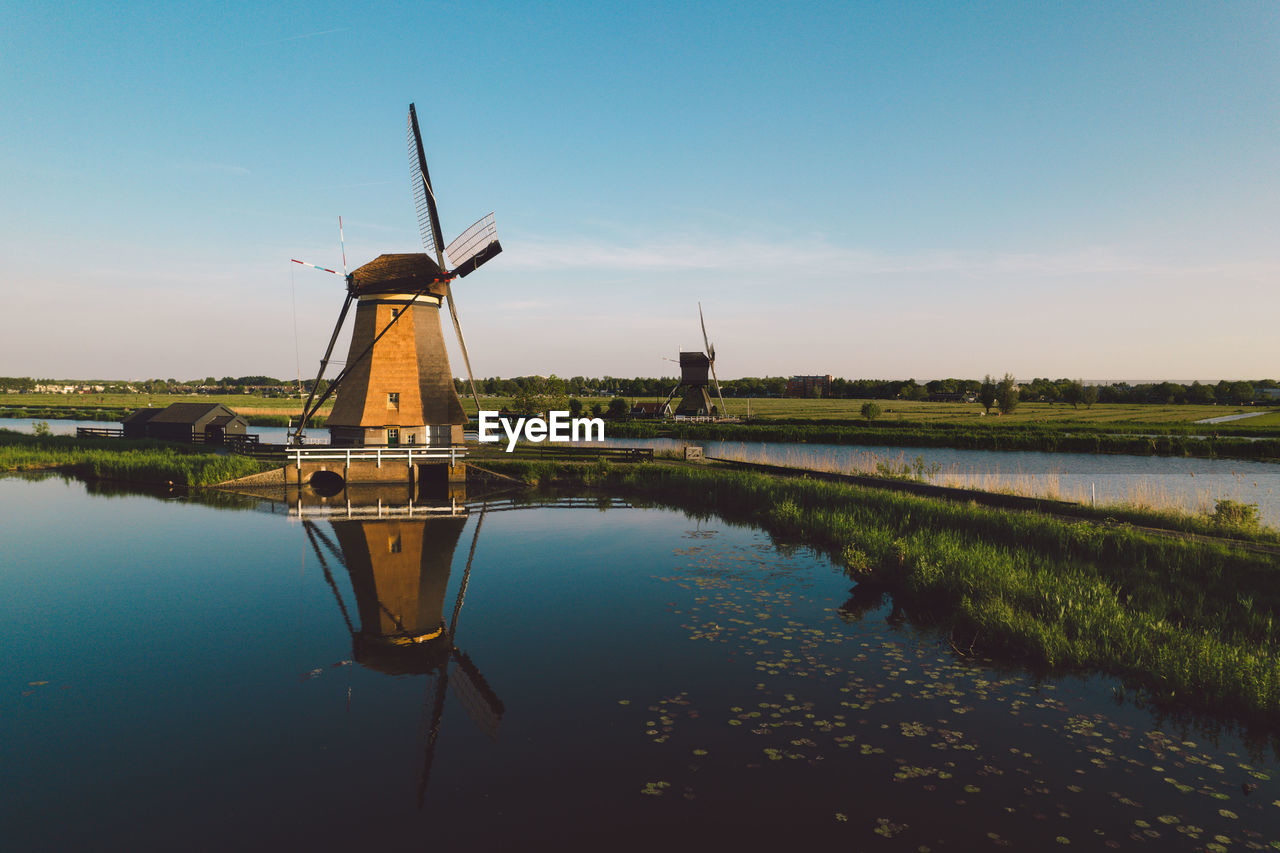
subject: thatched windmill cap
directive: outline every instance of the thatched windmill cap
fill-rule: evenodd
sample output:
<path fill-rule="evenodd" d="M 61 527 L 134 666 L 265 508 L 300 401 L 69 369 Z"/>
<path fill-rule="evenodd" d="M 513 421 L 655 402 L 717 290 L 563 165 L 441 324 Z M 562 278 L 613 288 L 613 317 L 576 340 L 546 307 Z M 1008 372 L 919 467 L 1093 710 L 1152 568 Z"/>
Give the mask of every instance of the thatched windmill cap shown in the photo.
<path fill-rule="evenodd" d="M 435 261 L 425 253 L 410 253 L 406 254 L 384 254 L 357 269 L 351 273 L 352 288 L 357 295 L 385 293 L 410 293 L 426 291 L 437 297 L 443 296 L 447 279 Z"/>

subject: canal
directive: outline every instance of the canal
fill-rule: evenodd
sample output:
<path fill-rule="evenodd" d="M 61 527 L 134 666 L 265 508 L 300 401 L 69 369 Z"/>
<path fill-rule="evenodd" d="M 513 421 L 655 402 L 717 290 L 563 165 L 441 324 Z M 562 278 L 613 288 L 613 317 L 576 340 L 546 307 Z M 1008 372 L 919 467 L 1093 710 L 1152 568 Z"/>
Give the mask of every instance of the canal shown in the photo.
<path fill-rule="evenodd" d="M 358 849 L 407 844 L 451 851 L 550 846 L 567 850 L 817 847 L 903 851 L 1071 845 L 1077 848 L 1262 849 L 1280 838 L 1275 733 L 1238 731 L 1222 720 L 1169 718 L 1134 705 L 1111 678 L 1039 675 L 972 656 L 927 628 L 913 626 L 889 599 L 857 592 L 839 567 L 807 549 L 719 519 L 601 499 L 522 503 L 508 498 L 398 510 L 396 501 L 327 509 L 315 500 L 280 501 L 114 492 L 56 476 L 0 478 L 6 547 L 0 553 L 0 643 L 6 651 L 0 709 L 0 766 L 8 784 L 0 808 L 6 850 Z"/>

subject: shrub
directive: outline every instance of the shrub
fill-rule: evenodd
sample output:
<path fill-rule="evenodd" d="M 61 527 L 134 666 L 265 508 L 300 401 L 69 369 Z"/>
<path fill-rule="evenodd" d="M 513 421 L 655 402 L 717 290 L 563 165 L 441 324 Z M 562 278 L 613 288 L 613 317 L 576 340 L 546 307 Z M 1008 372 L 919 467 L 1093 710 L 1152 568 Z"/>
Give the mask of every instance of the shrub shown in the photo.
<path fill-rule="evenodd" d="M 881 415 L 881 409 L 875 402 L 866 402 L 861 406 L 860 411 L 861 416 L 869 422 L 874 420 Z"/>
<path fill-rule="evenodd" d="M 1210 517 L 1214 524 L 1223 528 L 1247 531 L 1256 531 L 1260 526 L 1259 505 L 1250 503 L 1243 503 L 1226 499 L 1221 499 L 1216 502 L 1215 508 Z"/>
<path fill-rule="evenodd" d="M 843 550 L 841 556 L 843 562 L 851 577 L 855 580 L 867 579 L 873 575 L 870 559 L 866 553 L 850 543 Z"/>

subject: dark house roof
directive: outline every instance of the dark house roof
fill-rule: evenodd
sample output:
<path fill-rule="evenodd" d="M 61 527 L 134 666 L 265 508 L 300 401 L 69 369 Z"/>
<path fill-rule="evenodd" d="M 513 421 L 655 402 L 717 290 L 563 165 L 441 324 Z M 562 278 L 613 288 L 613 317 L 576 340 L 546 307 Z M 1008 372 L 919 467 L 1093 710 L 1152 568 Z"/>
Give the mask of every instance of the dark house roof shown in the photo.
<path fill-rule="evenodd" d="M 193 424 L 206 420 L 209 416 L 238 417 L 234 412 L 220 404 L 196 403 L 173 403 L 150 418 L 149 423 L 156 424 L 166 423 L 175 424 Z"/>
<path fill-rule="evenodd" d="M 164 409 L 151 407 L 153 408 L 142 408 L 137 410 L 124 418 L 121 423 L 124 424 L 134 424 L 143 425 Z"/>

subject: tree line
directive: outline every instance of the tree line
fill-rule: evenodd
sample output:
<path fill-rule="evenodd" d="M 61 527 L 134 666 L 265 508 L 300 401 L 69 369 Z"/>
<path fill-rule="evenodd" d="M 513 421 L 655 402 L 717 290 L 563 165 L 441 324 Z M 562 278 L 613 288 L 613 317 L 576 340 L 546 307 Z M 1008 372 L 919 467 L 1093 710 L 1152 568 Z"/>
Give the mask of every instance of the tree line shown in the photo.
<path fill-rule="evenodd" d="M 997 387 L 1007 381 L 1006 401 L 1063 403 L 1078 406 L 1099 403 L 1206 404 L 1243 404 L 1253 401 L 1261 388 L 1280 388 L 1280 381 L 1267 379 L 1252 381 L 1242 380 L 1183 384 L 1174 382 L 1086 384 L 1081 380 L 1038 378 L 1019 383 L 1007 374 L 1002 380 L 946 378 L 920 383 L 913 379 L 897 380 L 849 379 L 834 377 L 820 396 L 839 399 L 927 400 L 931 397 L 958 397 L 979 400 L 987 384 Z M 531 394 L 549 396 L 665 397 L 677 385 L 677 377 L 581 377 L 561 378 L 554 375 L 476 379 L 477 392 L 486 396 L 517 397 Z M 783 397 L 788 377 L 770 377 L 747 377 L 720 382 L 724 397 L 743 398 Z M 458 393 L 470 393 L 465 380 L 457 380 Z"/>
<path fill-rule="evenodd" d="M 1013 382 L 1006 396 L 1016 395 L 1016 402 L 1049 402 L 1075 405 L 1099 403 L 1206 404 L 1246 404 L 1256 399 L 1260 389 L 1280 388 L 1280 381 L 1270 379 L 1181 384 L 1176 382 L 1087 384 L 1078 379 L 1035 378 L 1027 382 Z M 478 393 L 489 396 L 510 397 L 529 396 L 663 398 L 677 385 L 677 377 L 560 377 L 554 376 L 491 377 L 475 380 Z M 827 387 L 815 392 L 823 398 L 889 400 L 926 400 L 932 397 L 978 399 L 988 382 L 998 386 L 1000 381 L 952 378 L 933 380 L 921 383 L 912 378 L 901 380 L 854 379 L 834 377 Z M 262 375 L 184 380 L 155 378 L 131 382 L 99 382 L 108 393 L 241 393 L 250 390 L 297 394 L 298 383 Z M 777 376 L 725 379 L 720 385 L 725 398 L 784 397 L 788 377 Z M 0 377 L 0 392 L 32 392 L 37 384 L 54 384 L 56 380 L 25 377 Z M 466 380 L 456 379 L 459 394 L 470 394 Z M 302 380 L 303 392 L 309 391 L 314 380 Z M 328 385 L 328 380 L 321 380 L 320 391 Z"/>

